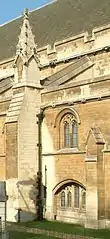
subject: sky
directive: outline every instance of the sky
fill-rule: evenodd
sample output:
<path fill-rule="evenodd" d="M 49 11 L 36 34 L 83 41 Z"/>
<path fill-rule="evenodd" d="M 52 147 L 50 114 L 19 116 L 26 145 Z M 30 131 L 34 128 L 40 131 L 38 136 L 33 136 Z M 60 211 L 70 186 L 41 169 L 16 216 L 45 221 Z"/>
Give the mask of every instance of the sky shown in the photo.
<path fill-rule="evenodd" d="M 48 3 L 52 1 L 53 0 L 0 0 L 0 25 L 1 25 L 21 15 L 26 7 L 27 8 L 30 10 L 30 11 L 39 7 Z"/>

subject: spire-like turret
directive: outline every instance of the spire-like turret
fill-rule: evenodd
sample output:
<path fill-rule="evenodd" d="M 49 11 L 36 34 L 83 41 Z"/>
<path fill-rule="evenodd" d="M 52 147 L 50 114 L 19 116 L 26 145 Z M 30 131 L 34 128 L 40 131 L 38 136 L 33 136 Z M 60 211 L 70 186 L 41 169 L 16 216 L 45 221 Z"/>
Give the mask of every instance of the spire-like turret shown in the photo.
<path fill-rule="evenodd" d="M 24 13 L 24 17 L 23 24 L 21 28 L 21 32 L 19 36 L 19 40 L 17 46 L 16 55 L 16 59 L 18 56 L 22 56 L 21 57 L 24 63 L 28 62 L 32 55 L 36 55 L 37 51 L 37 46 L 36 46 L 34 38 L 35 38 L 32 32 L 29 22 L 29 13 L 28 9 L 25 9 Z"/>
<path fill-rule="evenodd" d="M 27 83 L 31 82 L 31 83 L 33 82 L 38 85 L 40 85 L 40 73 L 37 74 L 39 75 L 36 80 L 36 76 L 37 72 L 39 72 L 39 68 L 38 70 L 40 64 L 37 53 L 37 46 L 36 46 L 34 38 L 35 38 L 32 32 L 29 21 L 29 14 L 28 9 L 25 9 L 24 14 L 23 25 L 22 23 L 21 31 L 19 36 L 19 40 L 17 45 L 16 50 L 15 65 L 14 63 L 15 69 L 15 83 L 27 82 Z"/>

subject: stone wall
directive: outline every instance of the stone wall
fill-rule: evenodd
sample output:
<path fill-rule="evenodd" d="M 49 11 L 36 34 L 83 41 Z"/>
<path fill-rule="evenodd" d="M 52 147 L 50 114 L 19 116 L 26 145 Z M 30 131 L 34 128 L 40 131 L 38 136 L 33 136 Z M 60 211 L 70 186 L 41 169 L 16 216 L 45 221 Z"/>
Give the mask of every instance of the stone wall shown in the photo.
<path fill-rule="evenodd" d="M 105 187 L 105 216 L 107 220 L 106 224 L 109 225 L 109 201 L 110 197 L 109 192 L 109 152 L 104 152 L 104 162 L 105 182 L 100 177 L 97 186 L 97 162 L 85 162 L 86 140 L 90 128 L 95 125 L 100 128 L 107 144 L 109 144 L 107 135 L 110 130 L 110 112 L 109 108 L 110 82 L 110 64 L 109 60 L 110 56 L 109 48 L 110 30 L 110 25 L 102 27 L 93 29 L 91 37 L 87 32 L 59 42 L 54 43 L 53 47 L 47 46 L 37 51 L 40 62 L 40 73 L 35 60 L 23 67 L 24 73 L 23 77 L 24 82 L 19 82 L 15 75 L 15 87 L 14 91 L 10 90 L 0 95 L 1 102 L 0 103 L 0 163 L 1 168 L 0 173 L 0 179 L 7 179 L 7 193 L 9 194 L 8 207 L 8 216 L 9 220 L 17 220 L 18 215 L 17 211 L 19 207 L 22 209 L 21 216 L 22 220 L 30 219 L 34 218 L 35 208 L 33 201 L 33 195 L 30 195 L 38 167 L 37 155 L 38 151 L 37 145 L 38 139 L 38 134 L 36 120 L 36 113 L 40 111 L 41 101 L 45 116 L 42 127 L 42 140 L 43 150 L 42 154 L 43 160 L 43 185 L 47 179 L 47 185 L 46 218 L 54 218 L 53 212 L 54 204 L 53 206 L 54 188 L 63 181 L 71 179 L 85 186 L 89 192 L 87 195 L 87 209 L 88 217 L 92 216 L 93 210 L 95 210 L 93 215 L 95 220 L 99 217 L 104 216 L 103 213 L 98 216 L 98 206 L 97 202 L 100 197 L 100 211 L 104 212 L 103 203 L 104 192 L 103 188 Z M 64 85 L 42 90 L 41 100 L 40 97 L 40 91 L 36 87 L 40 86 L 40 81 L 64 68 L 84 55 L 88 55 L 93 65 L 76 76 L 69 82 L 71 86 Z M 78 149 L 64 150 L 59 147 L 59 126 L 55 122 L 60 112 L 66 108 L 66 112 L 71 109 L 75 112 L 79 119 L 78 124 Z M 4 123 L 8 108 L 11 113 L 15 111 L 15 106 L 9 103 L 13 92 L 14 96 L 24 92 L 16 119 L 11 122 L 12 118 L 6 122 L 6 127 L 4 132 Z M 0 79 L 14 75 L 13 63 L 12 59 L 0 63 Z M 100 176 L 103 164 L 102 162 L 98 169 Z M 47 166 L 47 175 L 45 175 L 45 166 Z M 95 209 L 93 208 L 93 198 L 95 201 Z M 102 151 L 98 152 L 99 158 Z M 5 159 L 5 149 L 6 151 L 6 162 Z M 85 214 L 82 220 L 85 220 Z M 9 101 L 6 100 L 9 96 Z M 24 85 L 28 83 L 28 86 Z"/>
<path fill-rule="evenodd" d="M 47 167 L 47 210 L 46 214 L 48 218 L 54 218 L 52 213 L 53 209 L 53 204 L 52 191 L 60 182 L 65 181 L 65 183 L 67 179 L 71 179 L 85 186 L 88 191 L 87 198 L 87 210 L 89 221 L 89 225 L 86 221 L 86 226 L 88 225 L 94 227 L 102 227 L 106 224 L 102 221 L 104 218 L 105 213 L 104 202 L 106 201 L 106 197 L 104 191 L 104 183 L 106 186 L 106 182 L 104 182 L 104 174 L 101 178 L 102 173 L 103 161 L 100 165 L 100 155 L 102 151 L 98 152 L 94 142 L 90 140 L 89 151 L 93 157 L 98 154 L 98 172 L 97 169 L 97 161 L 92 161 L 85 164 L 85 160 L 86 142 L 88 133 L 91 127 L 96 126 L 100 128 L 103 136 L 105 136 L 109 130 L 110 121 L 109 123 L 110 116 L 109 111 L 109 99 L 104 100 L 96 101 L 97 100 L 88 101 L 84 103 L 77 103 L 72 106 L 58 106 L 54 108 L 52 107 L 47 107 L 44 112 L 45 118 L 45 126 L 43 126 L 43 168 L 45 164 Z M 78 126 L 78 149 L 62 149 L 58 147 L 59 143 L 59 126 L 60 118 L 57 124 L 56 119 L 61 112 L 70 112 L 70 109 L 74 110 L 77 114 L 80 120 Z M 45 173 L 43 169 L 43 177 L 45 179 Z M 100 221 L 100 223 L 96 225 L 98 218 Z M 82 221 L 85 222 L 85 217 L 82 217 Z M 92 207 L 93 199 L 94 198 L 95 202 Z M 62 215 L 59 220 L 63 220 Z M 52 101 L 52 94 L 50 98 Z M 49 208 L 48 205 L 52 205 Z M 49 216 L 51 211 L 51 217 Z M 68 215 L 68 221 L 69 219 L 69 213 Z M 48 136 L 48 142 L 47 139 L 47 134 Z M 97 179 L 97 174 L 98 176 L 98 182 Z M 90 216 L 91 218 L 91 224 L 90 221 Z M 77 219 L 77 214 L 75 218 Z M 106 178 L 107 181 L 107 175 Z"/>

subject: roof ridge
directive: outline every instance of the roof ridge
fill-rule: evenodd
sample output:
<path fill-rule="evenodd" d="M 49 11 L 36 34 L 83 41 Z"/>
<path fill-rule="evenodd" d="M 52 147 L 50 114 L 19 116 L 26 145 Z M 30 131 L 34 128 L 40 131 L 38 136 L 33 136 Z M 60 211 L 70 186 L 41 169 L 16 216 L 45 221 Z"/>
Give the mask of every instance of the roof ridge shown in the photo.
<path fill-rule="evenodd" d="M 50 1 L 44 4 L 39 7 L 37 7 L 37 8 L 30 11 L 29 13 L 31 13 L 35 11 L 40 10 L 40 9 L 52 4 L 58 1 L 56 0 L 48 0 Z"/>
<path fill-rule="evenodd" d="M 8 21 L 0 25 L 0 27 L 2 27 L 18 19 L 24 16 L 21 15 Z"/>
<path fill-rule="evenodd" d="M 29 12 L 29 13 L 33 13 L 35 11 L 40 10 L 40 9 L 45 7 L 51 4 L 52 4 L 58 0 L 49 0 L 49 2 L 47 2 L 47 3 L 42 5 L 37 8 L 30 11 Z M 23 15 L 22 13 L 21 15 L 14 18 L 10 20 L 5 22 L 6 23 L 1 24 L 0 27 L 2 27 L 20 18 L 24 16 Z"/>

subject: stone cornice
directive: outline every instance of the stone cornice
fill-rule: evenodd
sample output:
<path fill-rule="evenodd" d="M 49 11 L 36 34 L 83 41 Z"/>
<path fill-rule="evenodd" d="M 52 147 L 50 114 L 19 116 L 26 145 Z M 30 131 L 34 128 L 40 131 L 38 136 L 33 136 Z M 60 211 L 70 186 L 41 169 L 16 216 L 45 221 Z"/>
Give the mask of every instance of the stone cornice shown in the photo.
<path fill-rule="evenodd" d="M 42 156 L 50 156 L 61 155 L 65 155 L 72 154 L 70 155 L 75 154 L 84 154 L 87 152 L 83 151 L 82 151 L 74 149 L 63 149 L 53 152 L 42 153 Z"/>
<path fill-rule="evenodd" d="M 7 102 L 11 100 L 11 97 L 7 97 L 9 98 L 0 99 L 0 103 Z"/>
<path fill-rule="evenodd" d="M 16 83 L 13 87 L 13 89 L 15 89 L 23 87 L 28 87 L 33 88 L 40 89 L 40 90 L 44 88 L 40 85 L 32 83 L 28 83 L 22 82 L 20 83 Z"/>
<path fill-rule="evenodd" d="M 4 116 L 8 113 L 5 111 L 1 112 L 0 111 L 0 116 Z"/>
<path fill-rule="evenodd" d="M 93 79 L 90 79 L 82 81 L 73 82 L 72 85 L 67 84 L 69 85 L 68 86 L 66 85 L 56 86 L 55 88 L 55 85 L 53 90 L 53 87 L 49 87 L 45 89 L 42 90 L 42 94 L 48 93 L 51 92 L 59 91 L 64 89 L 77 87 L 85 85 L 90 85 L 94 83 L 98 83 L 104 81 L 109 81 L 110 79 L 110 75 L 104 75 L 106 76 L 97 77 Z"/>
<path fill-rule="evenodd" d="M 104 94 L 100 96 L 93 96 L 92 98 L 92 96 L 84 98 L 77 99 L 75 100 L 69 101 L 55 102 L 57 103 L 53 102 L 49 104 L 43 105 L 42 103 L 41 108 L 41 109 L 45 109 L 44 110 L 47 108 L 53 108 L 63 106 L 63 105 L 66 106 L 68 105 L 69 106 L 79 103 L 84 104 L 90 102 L 92 102 L 98 100 L 98 101 L 103 100 L 110 99 L 110 94 Z"/>
<path fill-rule="evenodd" d="M 88 157 L 87 155 L 85 158 L 85 162 L 97 162 L 97 156 L 95 154 L 94 156 L 92 155 Z"/>
<path fill-rule="evenodd" d="M 61 63 L 65 63 L 75 59 L 79 59 L 78 58 L 88 55 L 87 56 L 96 54 L 103 51 L 107 52 L 110 51 L 110 45 L 108 45 L 103 47 L 102 47 L 91 50 L 88 50 L 80 53 L 72 54 L 71 56 L 63 57 L 57 60 L 58 59 L 56 59 L 45 64 L 41 64 L 40 69 L 51 66 L 53 67 L 54 66 Z"/>

